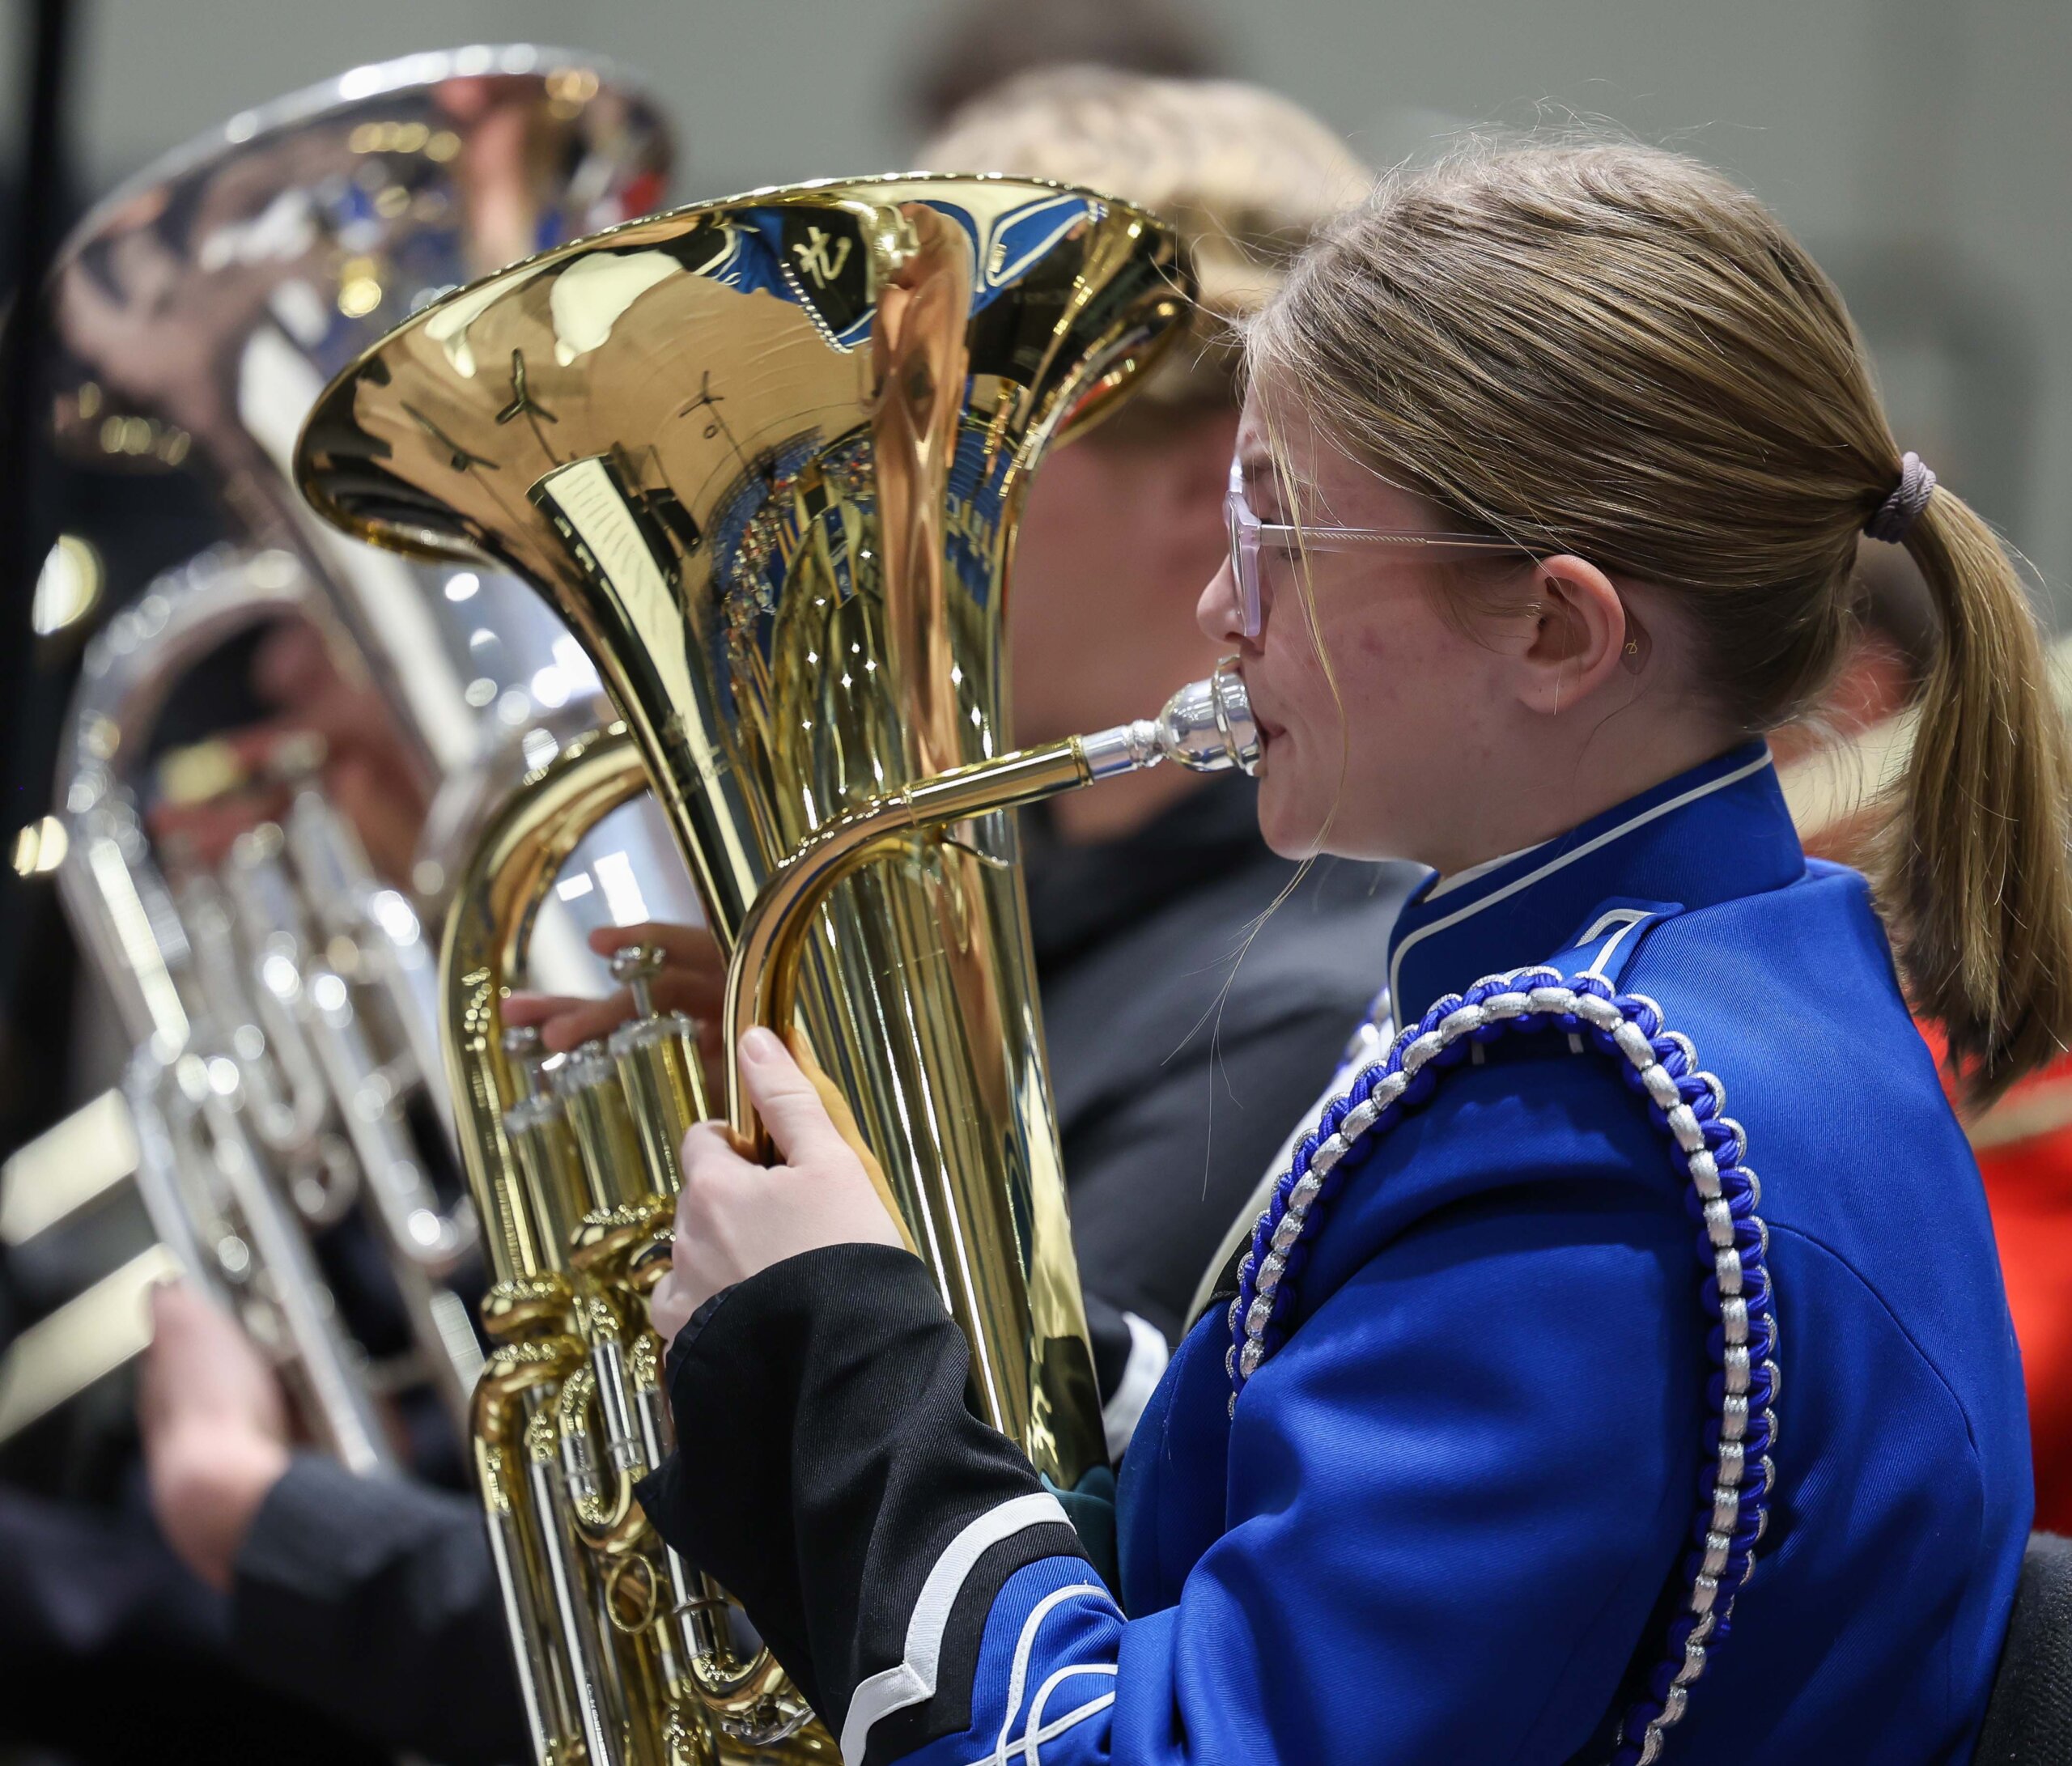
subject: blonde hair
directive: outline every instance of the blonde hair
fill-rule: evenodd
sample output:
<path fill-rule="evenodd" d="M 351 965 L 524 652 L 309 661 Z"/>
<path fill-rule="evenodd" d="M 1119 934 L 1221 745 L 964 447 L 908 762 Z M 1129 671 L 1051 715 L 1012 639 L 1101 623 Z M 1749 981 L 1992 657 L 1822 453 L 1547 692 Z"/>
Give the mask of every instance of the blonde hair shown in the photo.
<path fill-rule="evenodd" d="M 962 107 L 920 153 L 923 168 L 1012 174 L 1087 186 L 1155 212 L 1177 228 L 1195 265 L 1201 311 L 1189 349 L 1173 351 L 1144 391 L 1153 404 L 1226 408 L 1233 404 L 1242 347 L 1231 324 L 1254 316 L 1279 286 L 1287 265 L 1327 219 L 1362 197 L 1374 174 L 1323 123 L 1286 98 L 1242 81 L 1155 77 L 1088 65 L 1042 68 L 1010 79 Z"/>
<path fill-rule="evenodd" d="M 1250 370 L 1297 399 L 1337 446 L 1467 521 L 1540 552 L 1565 551 L 1673 593 L 1696 641 L 1696 686 L 1752 732 L 1768 730 L 1810 706 L 1828 680 L 1850 635 L 1858 537 L 1900 481 L 1900 459 L 1857 334 L 1837 291 L 1756 198 L 1688 159 L 1633 145 L 1476 146 L 1432 167 L 1394 172 L 1307 254 L 1251 329 Z M 1944 1025 L 1954 1064 L 1981 1100 L 2060 1052 L 2072 1027 L 2072 913 L 2065 729 L 2050 698 L 2037 625 L 2013 565 L 1989 527 L 1947 486 L 1932 495 L 1904 541 L 1934 598 L 1942 640 L 1919 694 L 1920 728 L 1909 766 L 1892 792 L 1871 872 L 1915 1009 Z"/>

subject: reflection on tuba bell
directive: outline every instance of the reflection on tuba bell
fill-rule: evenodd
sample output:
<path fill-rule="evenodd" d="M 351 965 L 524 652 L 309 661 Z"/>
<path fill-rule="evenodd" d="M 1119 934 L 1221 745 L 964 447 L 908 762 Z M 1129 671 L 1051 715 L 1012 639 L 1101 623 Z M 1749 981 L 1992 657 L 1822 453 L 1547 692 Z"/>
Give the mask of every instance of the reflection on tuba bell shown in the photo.
<path fill-rule="evenodd" d="M 159 1244 L 35 1327 L 0 1398 L 2 1439 L 142 1346 L 139 1286 L 176 1264 L 236 1308 L 280 1357 L 312 1433 L 357 1470 L 393 1457 L 376 1395 L 399 1386 L 425 1386 L 464 1431 L 482 1351 L 454 1283 L 474 1287 L 476 1220 L 454 1187 L 435 994 L 435 923 L 448 847 L 473 843 L 480 804 L 599 713 L 596 671 L 551 610 L 507 577 L 427 571 L 346 540 L 311 518 L 287 473 L 296 431 L 326 378 L 416 306 L 512 258 L 651 206 L 669 158 L 665 127 L 639 90 L 592 58 L 517 45 L 415 56 L 353 72 L 245 115 L 151 166 L 95 208 L 64 244 L 51 280 L 54 329 L 66 350 L 55 417 L 62 444 L 92 461 L 199 473 L 225 509 L 236 540 L 158 579 L 91 644 L 67 725 L 56 791 L 66 844 L 58 877 L 68 915 L 134 1047 L 112 1120 Z M 153 762 L 158 714 L 191 668 L 240 631 L 290 620 L 313 626 L 343 678 L 371 681 L 432 808 L 425 842 L 382 876 L 321 786 L 320 739 L 278 750 L 272 777 L 252 781 L 222 742 Z M 223 864 L 203 864 L 148 834 L 146 811 L 176 775 L 197 796 L 251 782 L 287 788 L 289 812 L 241 838 Z M 405 1351 L 372 1368 L 335 1307 L 321 1253 L 328 1233 L 353 1214 L 367 1222 L 409 1333 Z M 624 828 L 616 841 L 652 873 L 677 873 L 659 824 L 647 835 Z M 10 1189 L 55 1188 L 32 1148 L 14 1164 Z M 0 1232 L 19 1216 L 40 1233 L 63 1209 L 11 1200 Z M 564 917 L 558 946 L 581 945 Z"/>
<path fill-rule="evenodd" d="M 663 802 L 731 966 L 727 1041 L 757 1021 L 796 1029 L 850 1104 L 914 1243 L 972 1344 L 974 1403 L 1062 1488 L 1106 1460 L 1042 1053 L 1010 806 L 1168 756 L 1208 767 L 1255 758 L 1241 684 L 1227 672 L 1182 695 L 1163 719 L 1020 754 L 1001 753 L 1007 711 L 1000 621 L 1016 516 L 1044 448 L 1102 414 L 1179 331 L 1189 287 L 1172 235 L 1145 214 L 1084 192 L 1007 179 L 909 177 L 829 183 L 677 210 L 546 255 L 446 299 L 384 340 L 326 390 L 303 435 L 297 469 L 313 504 L 347 531 L 424 554 L 490 557 L 530 579 L 584 639 L 626 722 L 563 753 L 507 804 L 464 875 L 441 955 L 445 1046 L 469 1174 L 496 1270 L 484 1315 L 496 1343 L 477 1395 L 477 1451 L 540 1760 L 700 1761 L 760 1748 L 831 1760 L 833 1746 L 765 1656 L 737 1657 L 722 1596 L 653 1537 L 630 1491 L 672 1443 L 645 1297 L 666 1264 L 681 1127 L 703 1109 L 690 1025 L 648 1014 L 549 1071 L 500 1025 L 501 999 L 521 979 L 529 920 L 583 827 L 648 780 Z"/>

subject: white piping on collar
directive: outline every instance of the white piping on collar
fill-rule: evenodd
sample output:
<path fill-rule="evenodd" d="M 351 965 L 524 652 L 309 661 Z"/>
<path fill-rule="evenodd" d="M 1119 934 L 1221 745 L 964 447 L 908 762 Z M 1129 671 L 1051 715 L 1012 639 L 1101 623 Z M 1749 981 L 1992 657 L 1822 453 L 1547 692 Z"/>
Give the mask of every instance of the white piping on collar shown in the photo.
<path fill-rule="evenodd" d="M 1438 877 L 1422 898 L 1427 903 L 1529 855 L 1548 843 L 1542 841 L 1468 867 L 1460 871 Z"/>
<path fill-rule="evenodd" d="M 1640 925 L 1657 915 L 1650 911 L 1628 908 L 1608 910 L 1577 942 L 1585 947 L 1602 938 L 1605 941 L 1584 974 L 1604 979 L 1607 966 L 1620 945 Z"/>
<path fill-rule="evenodd" d="M 1420 941 L 1452 927 L 1529 887 L 1640 827 L 1773 766 L 1767 749 L 1760 758 L 1701 786 L 1696 787 L 1640 813 L 1484 897 L 1408 934 L 1392 953 L 1390 967 L 1390 992 L 1399 1026 L 1414 1024 L 1424 1009 L 1405 1000 L 1400 988 L 1400 966 L 1406 953 Z"/>

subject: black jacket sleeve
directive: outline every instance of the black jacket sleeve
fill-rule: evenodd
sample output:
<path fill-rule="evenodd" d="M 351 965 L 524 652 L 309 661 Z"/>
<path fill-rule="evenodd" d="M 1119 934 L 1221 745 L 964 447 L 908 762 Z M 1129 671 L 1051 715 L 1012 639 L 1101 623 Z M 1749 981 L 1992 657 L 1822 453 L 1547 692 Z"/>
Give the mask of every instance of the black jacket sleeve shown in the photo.
<path fill-rule="evenodd" d="M 235 1564 L 231 1619 L 237 1655 L 256 1679 L 301 1698 L 363 1734 L 455 1766 L 481 1766 L 528 1758 L 530 1751 L 484 1519 L 473 1499 L 397 1479 L 356 1477 L 329 1458 L 301 1454 L 268 1494 Z"/>
<path fill-rule="evenodd" d="M 949 1624 L 947 1648 L 974 1650 L 993 1595 L 1016 1569 L 1047 1556 L 1083 1556 L 1076 1534 L 1024 1454 L 967 1407 L 968 1348 L 920 1262 L 904 1250 L 844 1244 L 788 1259 L 716 1297 L 680 1335 L 669 1358 L 669 1390 L 680 1441 L 714 1437 L 713 1419 L 724 1419 L 724 1451 L 673 1455 L 640 1488 L 640 1501 L 664 1539 L 732 1593 L 823 1720 L 839 1734 L 856 1685 L 902 1661 L 907 1625 L 929 1572 L 974 1522 L 1021 1498 L 1055 1513 L 987 1547 L 959 1587 L 953 1620 L 968 1607 L 974 1622 Z M 969 1721 L 941 1697 L 876 1725 L 872 1745 L 897 1755 Z M 940 1683 L 968 1704 L 970 1665 L 945 1659 Z"/>

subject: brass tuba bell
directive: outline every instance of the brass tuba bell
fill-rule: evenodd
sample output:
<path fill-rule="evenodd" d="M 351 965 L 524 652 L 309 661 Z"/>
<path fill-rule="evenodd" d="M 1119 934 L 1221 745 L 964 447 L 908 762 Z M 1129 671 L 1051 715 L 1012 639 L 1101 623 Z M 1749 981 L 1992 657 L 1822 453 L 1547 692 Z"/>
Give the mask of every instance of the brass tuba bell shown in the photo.
<path fill-rule="evenodd" d="M 796 1028 L 852 1110 L 913 1242 L 972 1344 L 974 1404 L 1064 1488 L 1106 1458 L 1055 1134 L 1010 805 L 1170 754 L 1191 765 L 1242 764 L 1249 726 L 1234 675 L 1183 694 L 1164 720 L 1010 755 L 1001 622 L 1013 535 L 1030 473 L 1047 446 L 1098 418 L 1182 329 L 1191 283 L 1172 232 L 1143 212 L 1087 192 L 1005 178 L 907 176 L 830 182 L 678 210 L 544 255 L 442 300 L 372 348 L 326 390 L 301 437 L 298 477 L 317 510 L 350 533 L 422 554 L 485 556 L 521 574 L 554 605 L 593 656 L 626 726 L 567 749 L 507 804 L 457 891 L 444 954 L 448 1060 L 498 1280 L 485 1310 L 499 1341 L 478 1398 L 478 1445 L 540 1759 L 698 1760 L 758 1744 L 832 1758 L 832 1746 L 766 1666 L 732 1660 L 723 1607 L 640 1522 L 629 1488 L 669 1445 L 655 1343 L 642 1301 L 664 1266 L 675 1183 L 673 1131 L 699 1108 L 688 1025 L 652 1018 L 535 1080 L 524 1049 L 504 1049 L 499 1001 L 519 978 L 527 919 L 588 822 L 652 780 L 732 967 L 728 1042 L 758 1020 Z"/>

